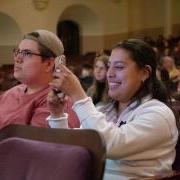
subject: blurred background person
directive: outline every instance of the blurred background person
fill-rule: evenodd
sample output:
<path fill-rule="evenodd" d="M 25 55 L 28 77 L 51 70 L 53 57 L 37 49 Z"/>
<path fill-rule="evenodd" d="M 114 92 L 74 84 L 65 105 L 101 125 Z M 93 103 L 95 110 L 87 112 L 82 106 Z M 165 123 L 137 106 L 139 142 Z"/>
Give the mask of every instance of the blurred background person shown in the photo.
<path fill-rule="evenodd" d="M 81 73 L 79 78 L 82 86 L 85 91 L 87 91 L 90 86 L 92 85 L 94 77 L 93 74 L 93 66 L 89 64 L 83 64 L 81 68 Z"/>
<path fill-rule="evenodd" d="M 176 92 L 177 90 L 180 79 L 180 72 L 178 68 L 177 70 L 177 68 L 174 61 L 173 57 L 169 56 L 164 56 L 163 58 L 162 56 L 161 63 L 163 69 L 164 69 L 168 72 L 170 83 L 171 84 L 170 87 L 171 93 Z"/>
<path fill-rule="evenodd" d="M 106 78 L 107 74 L 109 60 L 109 56 L 105 55 L 100 55 L 95 58 L 93 74 L 94 76 L 94 80 L 92 85 L 89 89 L 88 87 L 87 94 L 88 96 L 92 97 L 93 102 L 95 105 L 96 106 L 103 105 L 107 104 L 110 98 L 109 98 L 108 94 L 108 90 L 107 77 Z"/>

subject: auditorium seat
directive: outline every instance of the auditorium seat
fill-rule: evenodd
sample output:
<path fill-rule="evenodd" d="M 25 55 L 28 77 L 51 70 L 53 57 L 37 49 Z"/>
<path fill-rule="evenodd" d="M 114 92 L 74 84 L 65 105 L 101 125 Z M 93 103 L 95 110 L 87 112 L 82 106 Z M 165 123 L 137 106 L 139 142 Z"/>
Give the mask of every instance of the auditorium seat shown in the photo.
<path fill-rule="evenodd" d="M 105 146 L 104 142 L 102 138 L 97 131 L 92 130 L 72 129 L 55 129 L 34 127 L 30 126 L 16 125 L 10 125 L 0 130 L 0 166 L 1 170 L 4 166 L 3 174 L 0 173 L 0 179 L 9 180 L 10 173 L 13 171 L 14 175 L 18 176 L 18 172 L 23 173 L 24 176 L 18 179 L 18 178 L 12 180 L 29 180 L 26 176 L 28 177 L 34 174 L 33 178 L 29 178 L 34 180 L 35 175 L 39 177 L 44 174 L 53 173 L 55 177 L 50 179 L 56 180 L 57 176 L 63 176 L 58 179 L 65 180 L 63 177 L 69 177 L 73 177 L 72 180 L 79 179 L 101 180 L 103 176 L 105 161 Z M 17 169 L 17 175 L 12 168 L 13 164 Z M 43 180 L 49 180 L 49 175 L 45 175 Z M 8 168 L 8 164 L 13 160 L 13 162 L 10 166 L 11 168 Z M 2 149 L 3 145 L 5 149 L 8 149 L 7 154 L 5 150 Z M 67 173 L 66 174 L 68 168 L 72 168 L 68 170 L 70 174 Z M 5 173 L 8 178 L 4 179 Z M 80 156 L 80 150 L 83 153 Z M 77 170 L 77 176 L 74 174 Z M 38 167 L 41 163 L 42 167 Z M 31 171 L 27 173 L 27 169 Z M 5 160 L 2 159 L 6 156 Z M 22 171 L 21 168 L 25 168 Z M 71 180 L 71 178 L 66 179 Z M 50 167 L 50 170 L 47 169 Z M 66 173 L 65 175 L 62 173 Z"/>

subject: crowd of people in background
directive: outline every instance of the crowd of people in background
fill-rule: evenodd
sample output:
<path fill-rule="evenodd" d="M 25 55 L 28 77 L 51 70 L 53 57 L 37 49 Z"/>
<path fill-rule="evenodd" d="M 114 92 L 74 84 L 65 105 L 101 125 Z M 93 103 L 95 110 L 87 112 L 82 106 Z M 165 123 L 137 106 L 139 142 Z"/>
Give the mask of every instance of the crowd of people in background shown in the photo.
<path fill-rule="evenodd" d="M 170 95 L 175 98 L 179 100 L 180 84 L 180 36 L 174 36 L 164 37 L 163 35 L 159 35 L 156 39 L 149 36 L 144 37 L 143 40 L 152 46 L 157 56 L 157 62 L 158 66 L 157 71 L 157 76 L 160 81 L 165 85 Z M 74 59 L 70 59 L 70 63 L 73 62 L 73 65 L 68 67 L 78 76 L 85 91 L 92 97 L 99 96 L 97 93 L 101 94 L 101 92 L 98 92 L 99 84 L 96 80 L 95 70 L 97 65 L 94 63 L 98 57 L 103 60 L 103 58 L 99 56 L 109 56 L 110 54 L 110 50 L 103 50 L 100 52 L 96 52 L 84 54 L 82 58 L 81 63 L 77 62 L 77 65 Z M 20 83 L 14 78 L 13 73 L 13 65 L 4 65 L 0 67 L 0 93 L 1 93 Z M 85 60 L 88 59 L 88 61 Z M 95 97 L 100 98 L 101 97 Z"/>
<path fill-rule="evenodd" d="M 180 89 L 180 82 L 179 84 L 180 78 L 180 37 L 178 36 L 170 36 L 166 38 L 164 36 L 160 35 L 159 35 L 157 39 L 155 40 L 147 35 L 144 39 L 144 41 L 151 45 L 156 53 L 157 57 L 158 68 L 157 69 L 157 76 L 163 83 L 166 87 L 168 91 L 170 96 L 175 97 L 177 97 L 179 100 L 178 96 Z"/>
<path fill-rule="evenodd" d="M 164 36 L 160 35 L 159 35 L 157 39 L 153 39 L 153 38 L 149 36 L 145 36 L 143 40 L 153 47 L 157 57 L 157 65 L 158 63 L 157 72 L 157 76 L 160 81 L 164 84 L 168 91 L 173 100 L 173 98 L 180 99 L 179 97 L 180 89 L 180 42 L 180 36 L 170 36 L 166 38 Z M 85 91 L 88 92 L 88 88 L 92 85 L 94 81 L 92 81 L 92 77 L 93 75 L 95 80 L 96 78 L 92 72 L 92 67 L 93 69 L 92 63 L 88 63 L 90 64 L 83 64 L 82 67 L 82 74 L 80 75 L 80 79 Z M 110 55 L 110 51 L 106 50 L 102 50 L 101 52 L 96 52 L 94 55 L 94 59 L 93 57 L 92 62 L 96 61 L 96 58 L 100 55 L 104 55 L 108 56 Z M 86 77 L 82 79 L 84 72 L 85 67 L 89 67 L 87 68 L 86 69 Z M 94 66 L 94 70 L 96 66 L 96 64 L 95 63 Z M 91 81 L 88 80 L 91 79 Z"/>

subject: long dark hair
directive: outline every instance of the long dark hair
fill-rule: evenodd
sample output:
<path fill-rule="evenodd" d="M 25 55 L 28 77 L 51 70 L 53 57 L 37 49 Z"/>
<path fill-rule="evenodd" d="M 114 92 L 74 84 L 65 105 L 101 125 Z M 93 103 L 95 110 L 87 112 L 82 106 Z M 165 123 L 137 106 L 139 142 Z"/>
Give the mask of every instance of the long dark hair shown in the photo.
<path fill-rule="evenodd" d="M 143 68 L 148 65 L 150 66 L 152 70 L 148 79 L 145 80 L 142 84 L 142 85 L 132 100 L 132 101 L 137 100 L 139 105 L 141 102 L 142 98 L 150 94 L 152 97 L 153 98 L 158 99 L 158 100 L 167 104 L 169 103 L 169 97 L 165 87 L 163 85 L 157 78 L 156 76 L 156 72 L 157 64 L 156 55 L 151 46 L 143 41 L 138 39 L 129 39 L 121 42 L 114 46 L 113 49 L 125 49 L 129 54 L 133 61 L 137 64 L 138 68 L 142 69 Z"/>

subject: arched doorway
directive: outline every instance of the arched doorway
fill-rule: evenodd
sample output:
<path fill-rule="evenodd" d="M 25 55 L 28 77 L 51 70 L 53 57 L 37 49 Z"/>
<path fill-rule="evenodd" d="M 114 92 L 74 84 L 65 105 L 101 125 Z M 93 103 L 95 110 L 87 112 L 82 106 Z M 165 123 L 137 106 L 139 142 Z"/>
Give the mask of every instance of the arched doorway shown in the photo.
<path fill-rule="evenodd" d="M 11 64 L 13 63 L 12 54 L 12 50 L 14 47 L 19 41 L 22 37 L 22 34 L 20 28 L 18 24 L 14 18 L 8 15 L 1 12 L 0 13 L 0 63 L 1 65 L 6 64 Z"/>
<path fill-rule="evenodd" d="M 102 49 L 103 45 L 103 39 L 100 38 L 98 41 L 97 38 L 98 36 L 103 34 L 103 24 L 100 17 L 96 13 L 94 10 L 89 7 L 82 4 L 75 4 L 70 6 L 69 6 L 66 8 L 64 10 L 61 14 L 58 22 L 69 21 L 74 23 L 78 27 L 79 31 L 79 51 L 80 55 L 81 53 L 83 54 L 87 52 L 95 51 L 98 49 Z"/>
<path fill-rule="evenodd" d="M 64 47 L 65 51 L 65 55 L 67 56 L 78 55 L 80 52 L 80 42 L 79 28 L 78 24 L 73 21 L 68 20 L 64 20 L 64 21 L 59 22 L 57 27 L 57 31 L 58 37 L 62 40 Z"/>
<path fill-rule="evenodd" d="M 15 44 L 19 41 L 22 36 L 19 26 L 13 17 L 9 17 L 11 16 L 5 14 L 1 12 L 0 13 L 0 40 L 1 38 L 0 43 L 0 45 L 6 45 L 4 44 L 8 45 Z"/>

